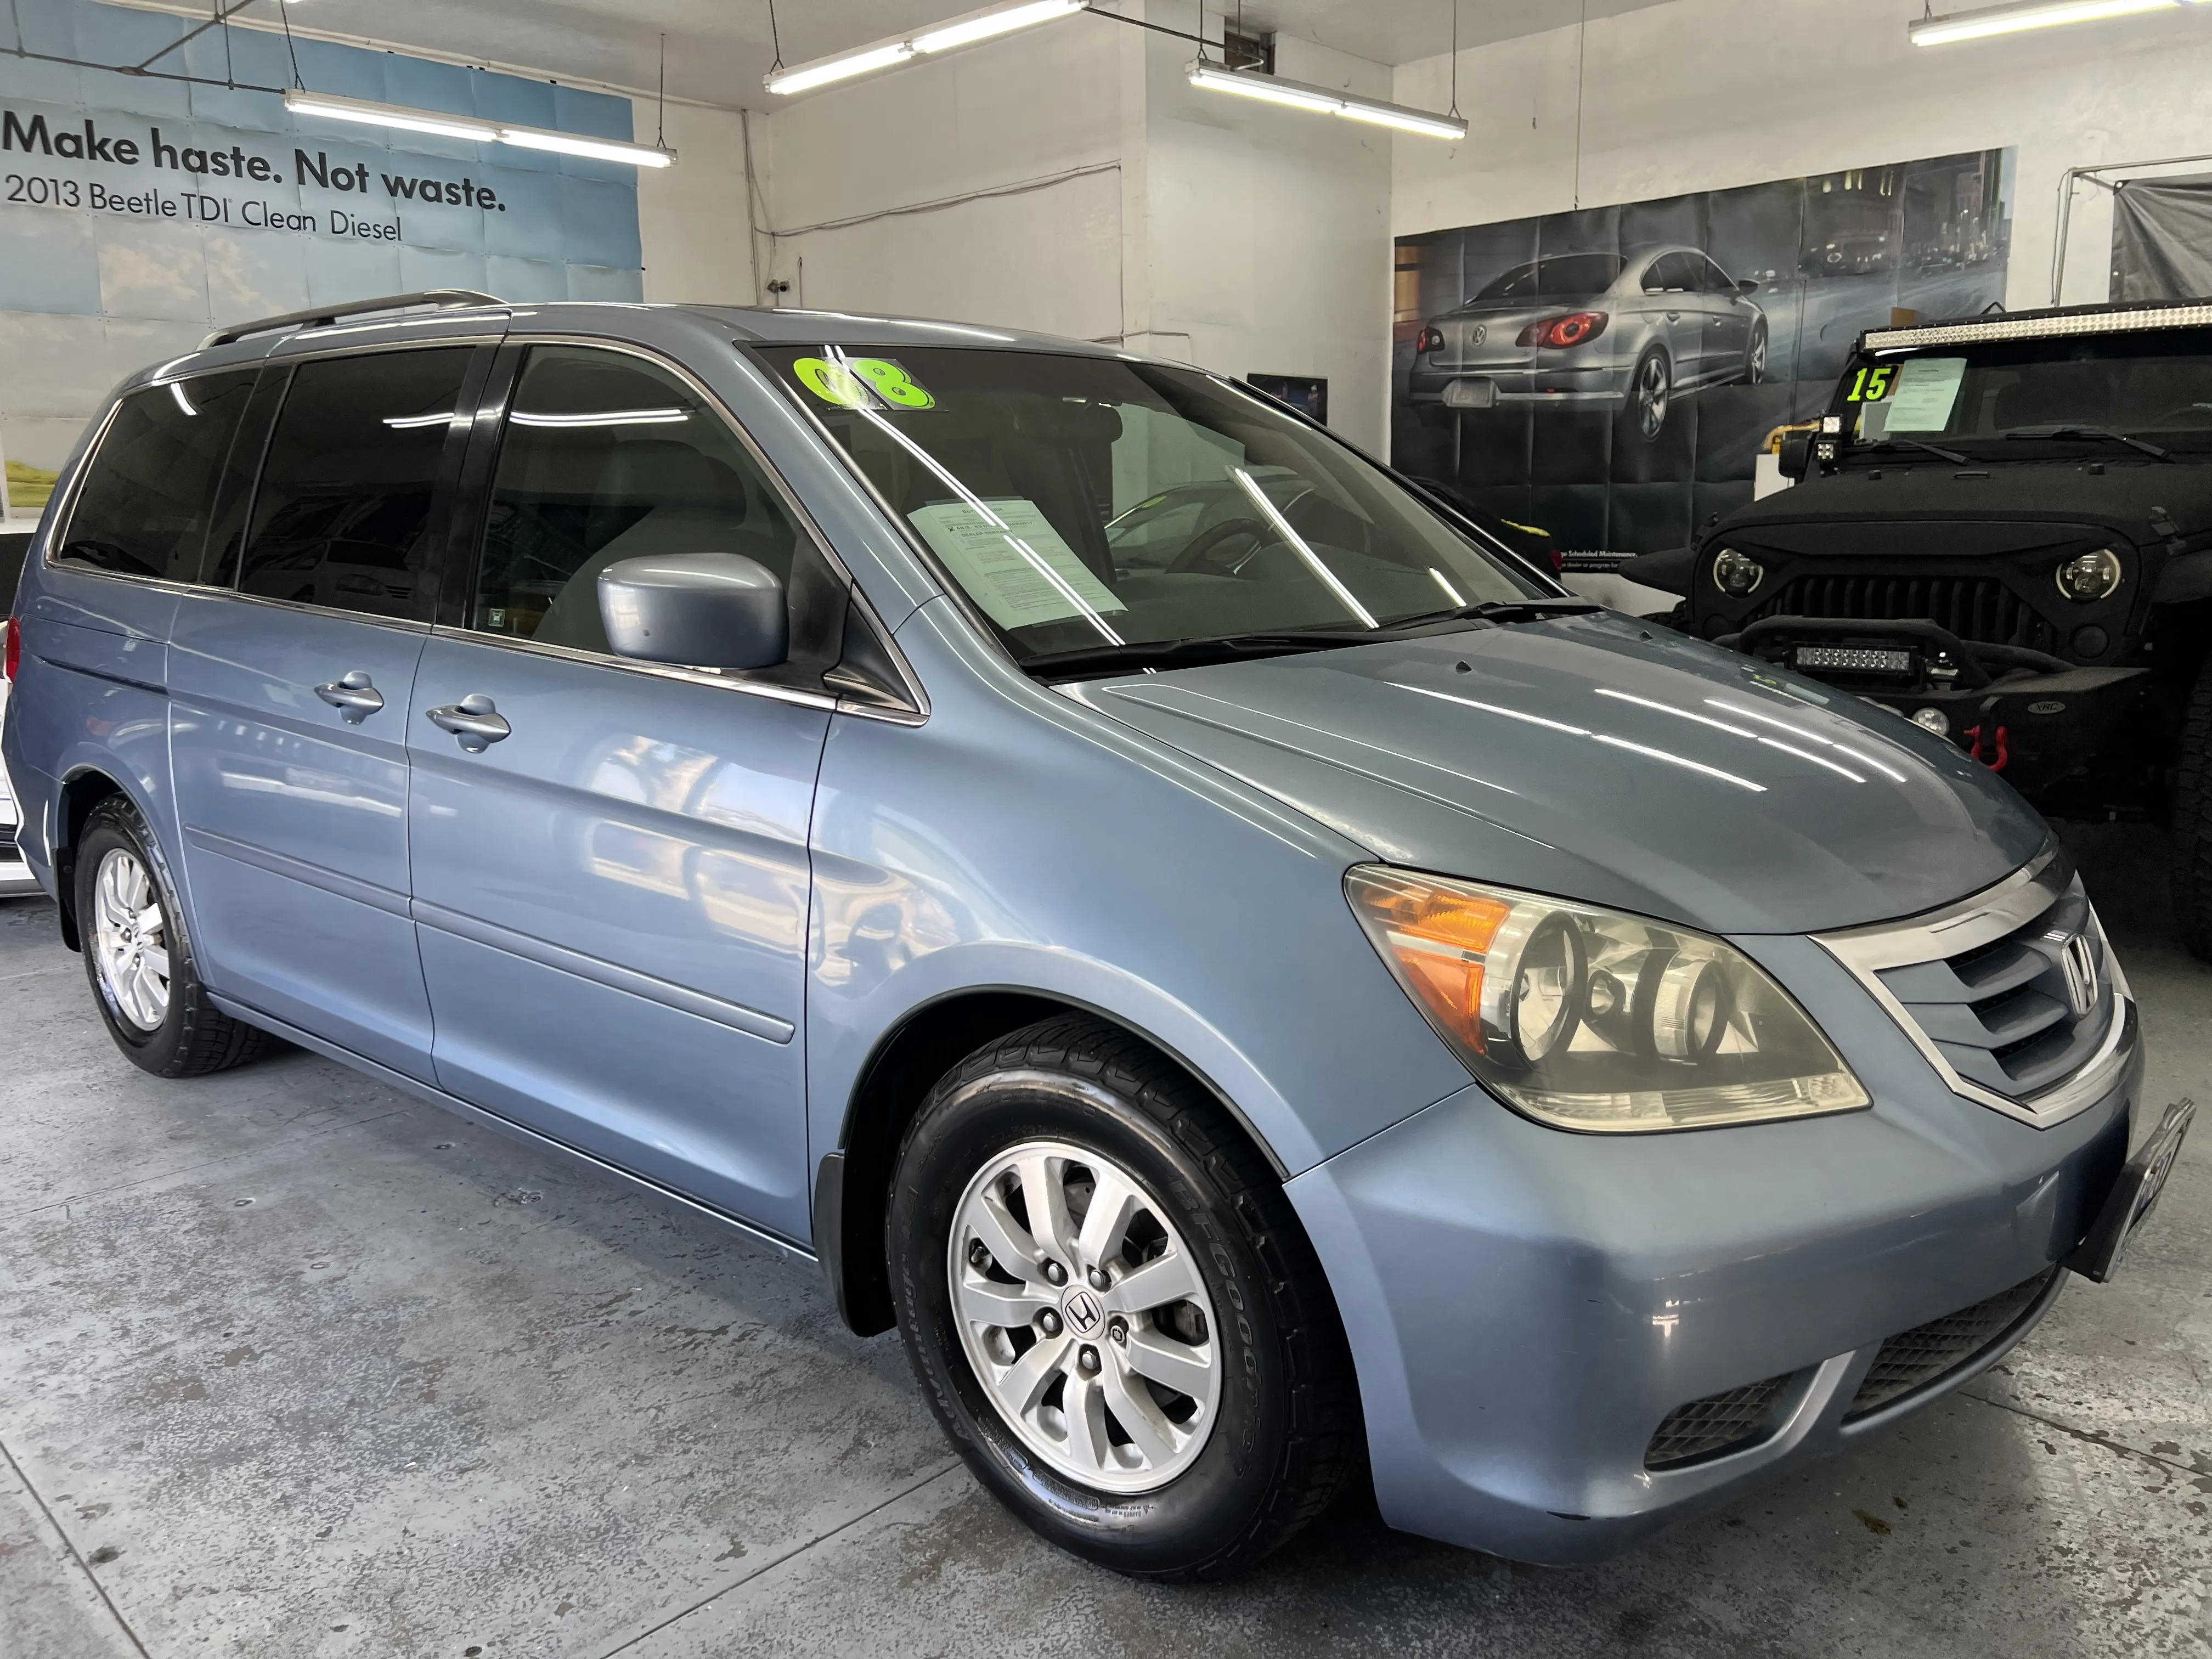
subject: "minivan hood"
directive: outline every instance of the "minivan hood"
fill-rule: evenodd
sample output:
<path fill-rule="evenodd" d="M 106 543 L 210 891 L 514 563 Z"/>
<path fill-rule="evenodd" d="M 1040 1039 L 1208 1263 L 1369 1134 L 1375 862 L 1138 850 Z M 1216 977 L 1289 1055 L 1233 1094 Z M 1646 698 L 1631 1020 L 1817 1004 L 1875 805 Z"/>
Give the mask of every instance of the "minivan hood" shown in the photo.
<path fill-rule="evenodd" d="M 2039 851 L 2047 830 L 1987 768 L 1906 721 L 1810 681 L 1616 615 L 1592 615 L 1064 686 L 1069 695 L 1274 796 L 1391 863 L 1589 901 L 1727 934 L 1821 931 L 1916 914 L 1990 885 Z"/>

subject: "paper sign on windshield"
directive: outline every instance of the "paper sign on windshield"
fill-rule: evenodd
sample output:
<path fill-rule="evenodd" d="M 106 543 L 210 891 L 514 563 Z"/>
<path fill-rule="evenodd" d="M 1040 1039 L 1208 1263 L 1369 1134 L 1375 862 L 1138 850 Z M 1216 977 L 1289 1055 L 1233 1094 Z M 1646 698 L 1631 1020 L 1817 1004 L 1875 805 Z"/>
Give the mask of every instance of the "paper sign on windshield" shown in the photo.
<path fill-rule="evenodd" d="M 1899 368 L 1895 386 L 1885 402 L 1887 432 L 1940 432 L 1948 425 L 1967 360 L 1961 356 L 1907 359 Z"/>
<path fill-rule="evenodd" d="M 1024 498 L 994 498 L 985 502 L 989 517 L 966 501 L 939 502 L 911 512 L 909 518 L 971 599 L 1000 627 L 1011 629 L 1085 616 L 1119 613 L 1127 608 L 1068 546 L 1034 502 Z"/>

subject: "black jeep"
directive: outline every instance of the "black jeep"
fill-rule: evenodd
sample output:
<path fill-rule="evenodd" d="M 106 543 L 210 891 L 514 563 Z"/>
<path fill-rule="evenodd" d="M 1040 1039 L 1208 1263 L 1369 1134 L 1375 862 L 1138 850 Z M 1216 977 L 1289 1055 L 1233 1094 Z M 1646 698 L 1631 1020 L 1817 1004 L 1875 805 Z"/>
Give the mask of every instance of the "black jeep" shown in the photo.
<path fill-rule="evenodd" d="M 1861 337 L 1823 420 L 1782 441 L 1781 471 L 1801 481 L 1709 527 L 1692 548 L 1631 561 L 1623 574 L 1686 596 L 1676 621 L 1694 634 L 1781 664 L 1889 708 L 1957 742 L 2056 817 L 2153 817 L 2171 826 L 2174 906 L 2186 945 L 2212 960 L 2212 301 L 2057 309 L 1869 331 Z"/>

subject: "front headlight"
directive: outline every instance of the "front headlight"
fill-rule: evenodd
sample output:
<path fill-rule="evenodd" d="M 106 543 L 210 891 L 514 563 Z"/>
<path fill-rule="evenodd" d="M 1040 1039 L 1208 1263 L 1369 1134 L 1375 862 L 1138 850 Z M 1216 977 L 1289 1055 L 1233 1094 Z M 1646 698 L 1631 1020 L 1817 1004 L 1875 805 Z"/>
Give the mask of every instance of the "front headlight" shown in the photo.
<path fill-rule="evenodd" d="M 1484 884 L 1368 866 L 1349 871 L 1346 888 L 1353 908 L 1383 959 L 1435 1029 L 1480 1080 L 1519 1111 L 1553 1127 L 1593 1133 L 1632 1133 L 1719 1126 L 1866 1109 L 1871 1097 L 1808 1016 L 1759 966 L 1723 941 L 1632 915 Z"/>

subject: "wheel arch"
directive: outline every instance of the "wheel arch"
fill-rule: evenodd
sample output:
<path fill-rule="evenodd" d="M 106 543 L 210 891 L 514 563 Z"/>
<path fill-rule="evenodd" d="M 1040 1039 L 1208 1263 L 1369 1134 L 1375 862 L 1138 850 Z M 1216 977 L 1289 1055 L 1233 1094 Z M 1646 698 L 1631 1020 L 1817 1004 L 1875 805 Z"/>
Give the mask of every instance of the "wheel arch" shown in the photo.
<path fill-rule="evenodd" d="M 61 935 L 68 949 L 82 951 L 82 933 L 76 911 L 75 851 L 91 814 L 102 800 L 119 795 L 128 800 L 143 818 L 150 823 L 146 803 L 137 799 L 125 782 L 102 768 L 87 764 L 72 769 L 62 781 L 56 801 L 52 859 Z M 159 859 L 161 852 L 156 848 L 149 849 Z"/>
<path fill-rule="evenodd" d="M 1289 1176 L 1280 1159 L 1221 1088 L 1176 1048 L 1122 1015 L 1060 993 L 1012 986 L 977 986 L 948 992 L 910 1009 L 878 1042 L 857 1075 L 835 1146 L 820 1155 L 816 1166 L 813 1212 L 815 1245 L 844 1323 L 859 1335 L 873 1335 L 896 1325 L 884 1242 L 895 1164 L 905 1132 L 935 1084 L 958 1061 L 987 1042 L 1057 1014 L 1085 1013 L 1142 1042 L 1212 1096 L 1282 1180 Z"/>

